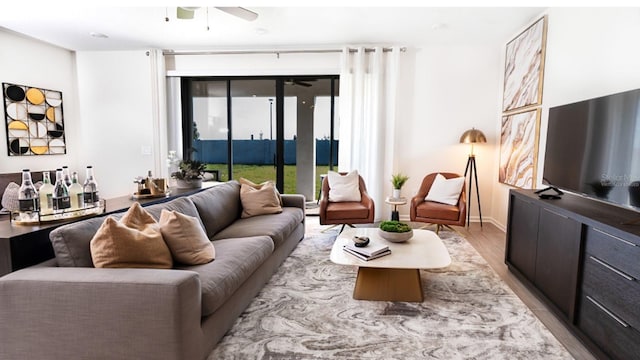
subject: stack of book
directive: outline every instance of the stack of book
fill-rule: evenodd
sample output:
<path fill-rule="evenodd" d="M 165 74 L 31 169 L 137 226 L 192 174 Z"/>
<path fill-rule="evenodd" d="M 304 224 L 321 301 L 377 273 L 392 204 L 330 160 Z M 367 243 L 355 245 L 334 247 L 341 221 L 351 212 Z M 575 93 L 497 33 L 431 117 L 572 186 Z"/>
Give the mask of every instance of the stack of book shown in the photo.
<path fill-rule="evenodd" d="M 353 243 L 349 243 L 343 246 L 343 250 L 353 255 L 362 260 L 367 261 L 387 255 L 388 255 L 392 252 L 387 245 L 375 243 L 371 242 L 370 244 L 365 247 L 356 247 Z"/>

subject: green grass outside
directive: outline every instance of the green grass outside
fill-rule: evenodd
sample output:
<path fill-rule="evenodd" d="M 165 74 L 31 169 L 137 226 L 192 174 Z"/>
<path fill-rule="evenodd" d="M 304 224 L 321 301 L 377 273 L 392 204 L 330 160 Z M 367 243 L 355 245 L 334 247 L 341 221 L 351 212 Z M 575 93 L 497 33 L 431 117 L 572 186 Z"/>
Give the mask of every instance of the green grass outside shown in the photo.
<path fill-rule="evenodd" d="M 276 177 L 276 167 L 269 165 L 251 165 L 237 164 L 233 166 L 234 175 L 233 178 L 236 179 L 243 177 L 257 183 L 269 180 L 275 181 Z M 284 189 L 284 193 L 290 194 L 297 193 L 296 188 L 296 165 L 284 165 L 284 176 L 285 180 Z M 219 170 L 220 181 L 228 181 L 229 178 L 227 168 L 227 164 L 206 164 L 206 170 Z M 326 174 L 328 170 L 328 166 L 316 166 L 316 174 L 315 197 L 318 193 L 321 186 L 320 181 L 320 174 Z"/>

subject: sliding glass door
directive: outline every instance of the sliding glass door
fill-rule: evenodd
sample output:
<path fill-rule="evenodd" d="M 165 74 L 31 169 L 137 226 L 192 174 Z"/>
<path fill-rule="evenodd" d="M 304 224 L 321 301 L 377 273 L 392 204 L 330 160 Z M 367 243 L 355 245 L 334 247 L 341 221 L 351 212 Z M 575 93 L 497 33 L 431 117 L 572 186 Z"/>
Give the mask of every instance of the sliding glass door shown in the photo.
<path fill-rule="evenodd" d="M 338 76 L 307 76 L 285 77 L 273 77 L 181 78 L 182 102 L 183 157 L 198 160 L 207 164 L 207 171 L 215 175 L 220 182 L 243 177 L 256 182 L 274 180 L 282 193 L 301 193 L 311 200 L 317 196 L 320 184 L 320 175 L 337 164 L 338 88 Z"/>

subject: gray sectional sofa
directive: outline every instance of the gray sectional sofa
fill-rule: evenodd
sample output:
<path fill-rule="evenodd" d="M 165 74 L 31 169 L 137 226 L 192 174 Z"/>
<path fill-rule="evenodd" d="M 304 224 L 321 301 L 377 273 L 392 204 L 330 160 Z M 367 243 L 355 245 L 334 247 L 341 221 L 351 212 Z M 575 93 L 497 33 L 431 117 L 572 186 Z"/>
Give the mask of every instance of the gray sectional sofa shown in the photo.
<path fill-rule="evenodd" d="M 52 232 L 50 236 L 56 257 L 44 263 L 9 274 L 0 279 L 0 359 L 154 359 L 204 359 L 304 236 L 304 197 L 300 195 L 283 195 L 283 213 L 241 218 L 240 184 L 232 180 L 189 196 L 145 207 L 157 220 L 163 208 L 199 217 L 216 250 L 216 259 L 208 264 L 170 269 L 115 269 L 93 268 L 89 242 L 105 217 L 93 218 L 62 226 Z"/>

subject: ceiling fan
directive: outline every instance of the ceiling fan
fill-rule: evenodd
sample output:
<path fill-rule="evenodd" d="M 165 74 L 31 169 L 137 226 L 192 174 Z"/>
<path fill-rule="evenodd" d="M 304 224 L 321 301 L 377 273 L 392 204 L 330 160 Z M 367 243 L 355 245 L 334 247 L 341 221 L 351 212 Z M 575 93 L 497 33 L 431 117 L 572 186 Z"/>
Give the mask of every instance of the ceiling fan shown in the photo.
<path fill-rule="evenodd" d="M 314 84 L 309 83 L 317 80 L 314 79 L 306 80 L 305 81 L 294 79 L 288 79 L 284 81 L 285 85 L 297 85 L 305 87 L 310 87 Z"/>
<path fill-rule="evenodd" d="M 258 14 L 245 8 L 239 7 L 214 7 L 219 10 L 247 21 L 253 21 L 258 18 Z M 200 7 L 177 7 L 177 19 L 193 19 L 195 11 Z"/>

